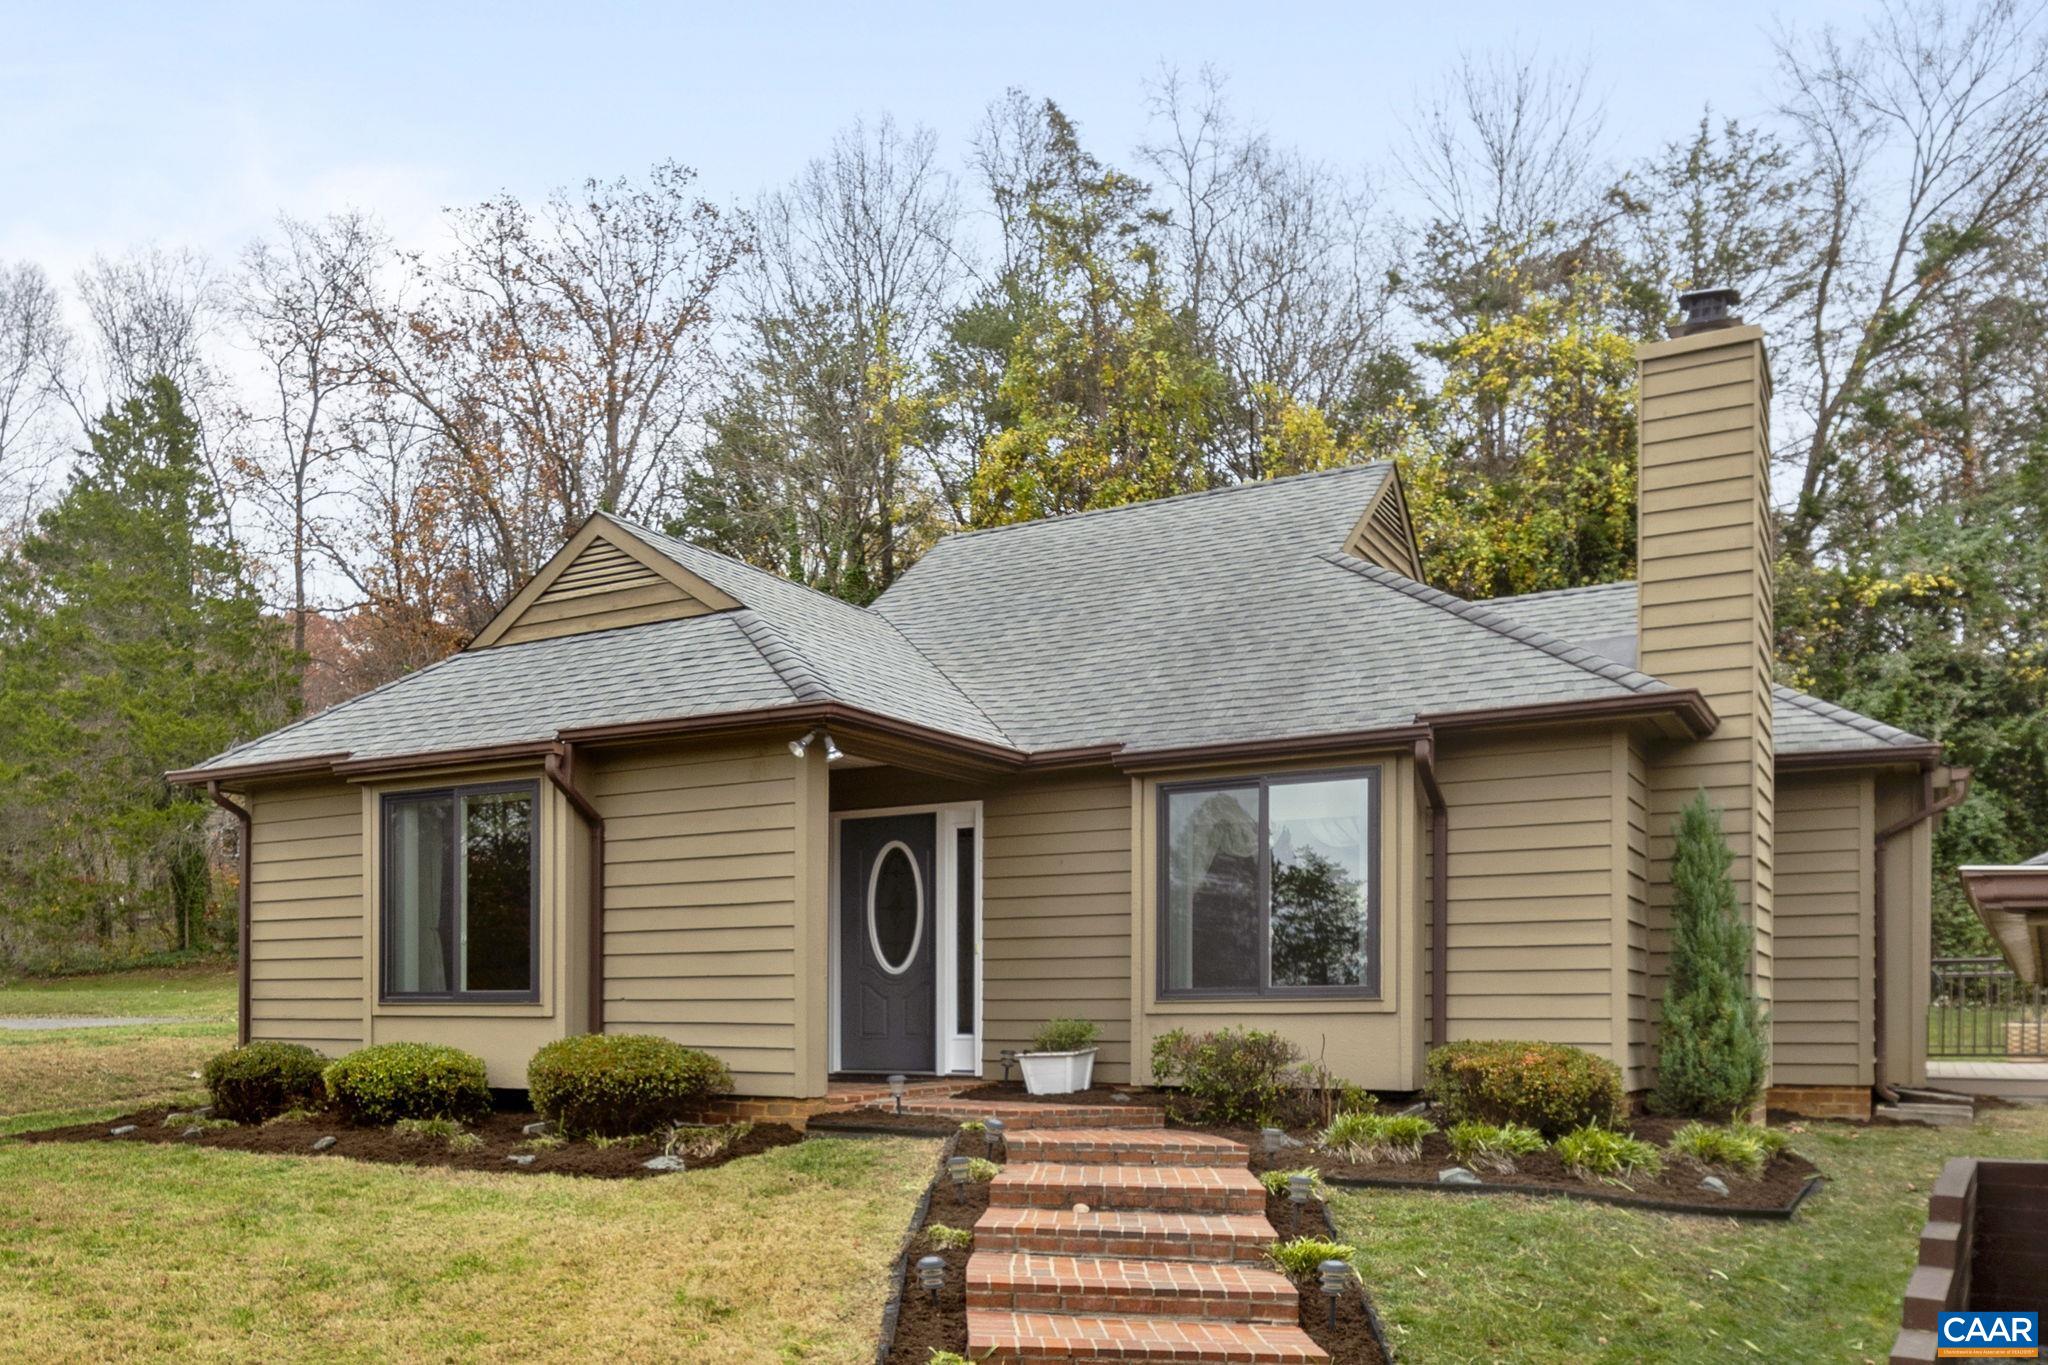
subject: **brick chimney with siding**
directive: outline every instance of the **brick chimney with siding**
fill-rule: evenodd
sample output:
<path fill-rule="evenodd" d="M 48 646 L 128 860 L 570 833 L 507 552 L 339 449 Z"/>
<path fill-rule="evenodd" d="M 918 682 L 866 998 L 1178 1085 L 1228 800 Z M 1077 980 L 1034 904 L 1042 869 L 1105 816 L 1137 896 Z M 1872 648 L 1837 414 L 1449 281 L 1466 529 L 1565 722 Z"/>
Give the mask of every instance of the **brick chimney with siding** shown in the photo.
<path fill-rule="evenodd" d="M 1773 886 L 1774 758 L 1772 715 L 1774 546 L 1769 499 L 1769 372 L 1762 331 L 1732 316 L 1733 290 L 1703 290 L 1680 297 L 1687 319 L 1669 339 L 1639 346 L 1639 668 L 1674 686 L 1698 688 L 1721 719 L 1714 735 L 1653 753 L 1649 770 L 1652 1022 L 1663 999 L 1670 935 L 1672 825 L 1679 812 L 1702 787 L 1723 812 L 1738 900 L 1754 925 L 1754 984 L 1767 1010 L 1773 997 Z"/>

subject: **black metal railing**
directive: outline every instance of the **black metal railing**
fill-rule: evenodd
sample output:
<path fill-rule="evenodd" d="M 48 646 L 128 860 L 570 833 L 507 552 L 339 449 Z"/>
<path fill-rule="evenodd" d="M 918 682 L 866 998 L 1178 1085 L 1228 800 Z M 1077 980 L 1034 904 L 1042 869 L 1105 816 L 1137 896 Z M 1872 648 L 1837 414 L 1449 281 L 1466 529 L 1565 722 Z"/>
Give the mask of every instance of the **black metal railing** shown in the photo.
<path fill-rule="evenodd" d="M 1928 1033 L 1929 1057 L 1976 1057 L 2048 1060 L 2048 999 L 2041 986 L 2024 984 L 2001 957 L 1942 958 L 1933 958 Z"/>

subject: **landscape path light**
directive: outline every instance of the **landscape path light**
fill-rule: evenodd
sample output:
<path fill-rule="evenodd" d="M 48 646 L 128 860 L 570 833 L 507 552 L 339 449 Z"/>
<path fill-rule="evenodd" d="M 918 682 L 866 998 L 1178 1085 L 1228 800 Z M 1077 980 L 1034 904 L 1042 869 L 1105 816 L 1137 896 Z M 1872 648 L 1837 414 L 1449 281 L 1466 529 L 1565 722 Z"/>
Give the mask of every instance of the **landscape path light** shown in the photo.
<path fill-rule="evenodd" d="M 935 1306 L 939 1303 L 941 1291 L 944 1285 L 946 1267 L 942 1257 L 935 1255 L 929 1255 L 918 1259 L 917 1269 L 921 1286 L 930 1293 L 932 1302 Z"/>
<path fill-rule="evenodd" d="M 1300 1230 L 1302 1213 L 1310 1194 L 1312 1177 L 1304 1173 L 1296 1173 L 1287 1177 L 1288 1197 L 1293 1207 L 1293 1231 L 1298 1234 Z"/>
<path fill-rule="evenodd" d="M 984 1126 L 987 1141 L 993 1154 L 999 1151 L 1006 1157 L 1006 1126 L 1003 1120 L 997 1117 L 991 1117 L 985 1121 Z"/>
<path fill-rule="evenodd" d="M 1263 1148 L 1266 1154 L 1270 1156 L 1277 1155 L 1284 1147 L 1286 1135 L 1282 1129 L 1268 1126 L 1261 1129 Z"/>
<path fill-rule="evenodd" d="M 1322 1291 L 1329 1297 L 1329 1326 L 1334 1329 L 1336 1325 L 1337 1305 L 1340 1298 L 1350 1287 L 1353 1275 L 1353 1267 L 1349 1262 L 1339 1259 L 1329 1259 L 1321 1262 L 1318 1267 Z"/>
<path fill-rule="evenodd" d="M 907 1077 L 903 1074 L 892 1074 L 887 1077 L 887 1082 L 894 1101 L 895 1112 L 900 1116 L 903 1112 L 903 1105 L 907 1083 Z"/>
<path fill-rule="evenodd" d="M 970 1167 L 970 1159 L 962 1155 L 955 1155 L 948 1158 L 947 1162 L 948 1174 L 957 1188 L 963 1187 L 968 1182 Z"/>

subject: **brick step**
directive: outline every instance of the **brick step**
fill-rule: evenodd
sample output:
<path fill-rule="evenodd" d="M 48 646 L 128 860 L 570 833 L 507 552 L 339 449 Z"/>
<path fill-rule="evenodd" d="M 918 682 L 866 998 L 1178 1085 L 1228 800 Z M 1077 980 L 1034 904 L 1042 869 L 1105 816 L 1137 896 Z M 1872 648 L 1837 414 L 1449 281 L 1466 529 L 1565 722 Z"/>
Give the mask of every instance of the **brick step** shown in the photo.
<path fill-rule="evenodd" d="M 1293 1284 L 1275 1271 L 1243 1264 L 1037 1255 L 976 1250 L 966 1266 L 967 1307 L 1036 1312 L 1196 1318 L 1211 1321 L 1297 1323 L 1300 1299 Z"/>
<path fill-rule="evenodd" d="M 1248 1150 L 1245 1145 L 1207 1134 L 1168 1129 L 1088 1128 L 1080 1129 L 1040 1129 L 1017 1134 L 1008 1142 L 1008 1156 L 1011 1161 L 1077 1165 L 1248 1166 Z"/>
<path fill-rule="evenodd" d="M 1232 1323 L 1186 1319 L 1068 1315 L 968 1308 L 968 1358 L 1014 1365 L 1067 1361 L 1228 1362 L 1232 1365 L 1298 1365 L 1330 1359 L 1299 1326 L 1270 1323 Z"/>
<path fill-rule="evenodd" d="M 1041 1104 L 1013 1101 L 981 1101 L 954 1099 L 906 1099 L 903 1111 L 960 1121 L 1001 1117 L 1009 1133 L 1040 1129 L 1163 1128 L 1163 1113 L 1158 1107 L 1142 1105 L 1075 1105 Z"/>
<path fill-rule="evenodd" d="M 1137 1166 L 1022 1163 L 1013 1160 L 991 1181 L 991 1206 L 1067 1209 L 1082 1203 L 1093 1209 L 1130 1209 L 1157 1212 L 1258 1214 L 1265 1210 L 1267 1193 L 1249 1169 L 1201 1166 Z"/>
<path fill-rule="evenodd" d="M 1085 1213 L 1017 1207 L 992 1207 L 984 1211 L 974 1227 L 976 1252 L 1026 1252 L 1080 1256 L 1227 1261 L 1264 1265 L 1266 1248 L 1280 1239 L 1264 1215 L 1210 1215 L 1099 1209 Z"/>

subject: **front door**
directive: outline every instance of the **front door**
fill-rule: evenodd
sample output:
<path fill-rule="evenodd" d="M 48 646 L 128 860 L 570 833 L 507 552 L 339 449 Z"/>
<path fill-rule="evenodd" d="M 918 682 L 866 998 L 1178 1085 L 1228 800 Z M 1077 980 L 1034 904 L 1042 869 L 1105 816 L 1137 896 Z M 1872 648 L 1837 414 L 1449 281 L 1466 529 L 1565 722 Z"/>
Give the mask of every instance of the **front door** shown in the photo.
<path fill-rule="evenodd" d="M 840 821 L 839 960 L 841 971 L 841 1068 L 853 1072 L 929 1072 L 937 1069 L 935 1044 L 937 904 L 936 852 L 938 815 L 931 812 Z"/>

